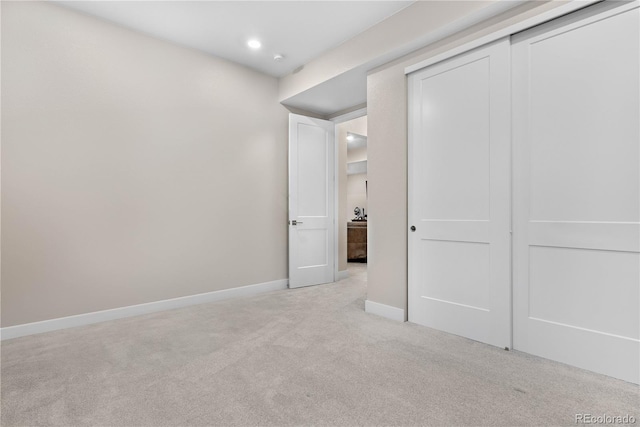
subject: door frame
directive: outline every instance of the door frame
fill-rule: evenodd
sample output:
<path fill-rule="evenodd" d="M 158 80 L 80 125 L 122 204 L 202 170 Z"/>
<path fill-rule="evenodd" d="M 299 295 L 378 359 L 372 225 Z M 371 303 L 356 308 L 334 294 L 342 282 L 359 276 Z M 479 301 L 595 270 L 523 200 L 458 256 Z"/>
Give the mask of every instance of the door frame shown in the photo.
<path fill-rule="evenodd" d="M 334 252 L 335 256 L 334 263 L 334 282 L 347 277 L 340 277 L 339 264 L 339 226 L 338 221 L 339 211 L 341 207 L 339 201 L 338 157 L 339 142 L 337 136 L 337 132 L 335 132 L 334 145 L 335 143 L 334 152 L 334 205 L 335 209 L 334 216 Z M 330 118 L 328 120 L 334 123 L 334 129 L 336 129 L 339 124 L 358 118 L 362 117 L 367 115 L 367 108 L 363 107 L 347 113 Z"/>

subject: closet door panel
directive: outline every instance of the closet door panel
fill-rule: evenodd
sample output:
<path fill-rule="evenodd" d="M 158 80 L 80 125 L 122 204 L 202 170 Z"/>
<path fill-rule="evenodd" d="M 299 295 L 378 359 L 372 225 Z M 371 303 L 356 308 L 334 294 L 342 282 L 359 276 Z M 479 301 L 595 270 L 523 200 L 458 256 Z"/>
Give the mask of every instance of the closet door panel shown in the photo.
<path fill-rule="evenodd" d="M 501 347 L 511 347 L 510 240 L 510 156 L 509 39 L 504 39 L 419 71 L 410 77 L 411 133 L 409 165 L 409 221 L 416 231 L 409 231 L 409 321 Z"/>
<path fill-rule="evenodd" d="M 514 182 L 514 348 L 637 383 L 640 379 L 640 194 L 639 9 L 631 5 L 613 8 L 604 3 L 517 35 L 512 41 Z"/>

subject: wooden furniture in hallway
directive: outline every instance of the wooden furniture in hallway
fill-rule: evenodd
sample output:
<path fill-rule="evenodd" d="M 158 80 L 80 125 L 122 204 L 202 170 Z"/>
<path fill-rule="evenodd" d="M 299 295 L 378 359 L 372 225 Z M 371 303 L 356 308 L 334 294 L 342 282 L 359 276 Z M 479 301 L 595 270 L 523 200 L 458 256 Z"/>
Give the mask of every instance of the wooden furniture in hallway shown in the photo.
<path fill-rule="evenodd" d="M 348 221 L 347 236 L 347 257 L 349 262 L 367 262 L 367 221 Z"/>

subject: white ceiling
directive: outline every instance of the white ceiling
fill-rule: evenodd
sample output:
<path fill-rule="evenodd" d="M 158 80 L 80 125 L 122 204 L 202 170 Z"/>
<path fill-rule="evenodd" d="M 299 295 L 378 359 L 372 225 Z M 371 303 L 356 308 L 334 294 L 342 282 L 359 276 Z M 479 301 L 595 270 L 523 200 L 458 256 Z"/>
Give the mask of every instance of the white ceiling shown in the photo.
<path fill-rule="evenodd" d="M 413 1 L 394 1 L 54 1 L 59 4 L 159 38 L 203 51 L 247 66 L 276 77 L 284 76 L 326 51 L 335 47 L 413 3 Z M 246 46 L 248 38 L 258 38 L 262 43 L 262 48 L 254 52 Z M 277 62 L 273 60 L 274 54 L 284 54 L 284 60 Z"/>

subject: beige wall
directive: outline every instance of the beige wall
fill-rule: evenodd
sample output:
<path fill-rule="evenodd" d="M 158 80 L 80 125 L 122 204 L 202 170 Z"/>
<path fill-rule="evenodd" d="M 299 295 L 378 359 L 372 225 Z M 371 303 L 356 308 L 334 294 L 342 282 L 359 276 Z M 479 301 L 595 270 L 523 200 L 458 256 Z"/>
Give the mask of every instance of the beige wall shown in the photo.
<path fill-rule="evenodd" d="M 531 2 L 456 35 L 445 39 L 372 71 L 367 79 L 367 97 L 369 124 L 368 145 L 369 216 L 368 275 L 367 299 L 380 303 L 404 309 L 406 316 L 407 300 L 407 199 L 407 89 L 404 68 L 463 44 L 557 6 L 565 2 Z"/>
<path fill-rule="evenodd" d="M 2 2 L 2 327 L 287 278 L 287 111 L 278 103 L 277 80 L 231 63 L 164 42 L 50 4 Z"/>
<path fill-rule="evenodd" d="M 367 96 L 373 103 L 369 109 L 368 162 L 368 276 L 367 299 L 406 310 L 407 274 L 407 192 L 406 87 L 404 76 L 397 67 L 392 67 L 369 76 L 367 82 Z"/>
<path fill-rule="evenodd" d="M 365 160 L 367 159 L 367 151 L 366 147 L 356 147 L 358 148 L 353 148 L 348 150 L 347 162 L 355 162 Z"/>

